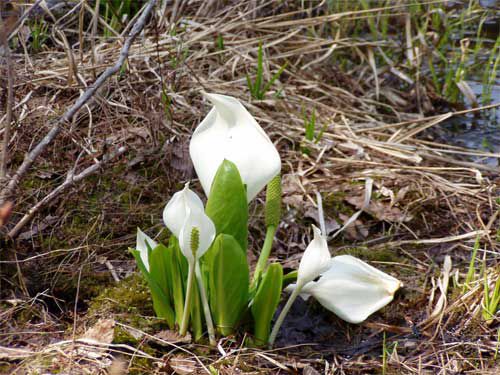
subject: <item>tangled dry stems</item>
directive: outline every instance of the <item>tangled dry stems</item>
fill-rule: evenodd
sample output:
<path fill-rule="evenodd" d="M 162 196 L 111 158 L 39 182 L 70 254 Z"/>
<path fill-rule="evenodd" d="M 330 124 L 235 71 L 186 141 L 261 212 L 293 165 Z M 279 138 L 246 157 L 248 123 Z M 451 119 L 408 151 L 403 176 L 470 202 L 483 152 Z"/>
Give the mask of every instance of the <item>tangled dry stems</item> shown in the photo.
<path fill-rule="evenodd" d="M 403 57 L 389 69 L 373 67 L 370 56 L 381 46 L 402 47 L 394 41 L 362 40 L 339 34 L 332 38 L 328 31 L 331 26 L 370 15 L 366 10 L 325 15 L 320 8 L 303 9 L 287 3 L 243 1 L 226 6 L 214 1 L 175 2 L 175 6 L 157 7 L 146 31 L 133 43 L 123 69 L 100 88 L 93 101 L 84 106 L 36 162 L 27 179 L 38 182 L 21 185 L 16 194 L 16 207 L 7 231 L 35 204 L 59 185 L 69 169 L 90 167 L 112 148 L 127 147 L 129 153 L 102 170 L 99 179 L 81 183 L 74 192 L 43 208 L 17 244 L 4 242 L 2 265 L 11 279 L 2 276 L 1 338 L 0 359 L 27 372 L 57 364 L 70 373 L 103 373 L 113 360 L 131 365 L 139 357 L 147 358 L 158 371 L 180 367 L 203 372 L 211 365 L 222 373 L 269 373 L 319 370 L 326 373 L 364 373 L 388 368 L 399 373 L 445 373 L 451 371 L 495 371 L 494 357 L 498 350 L 497 320 L 487 324 L 480 319 L 484 285 L 480 279 L 462 296 L 450 292 L 441 312 L 432 317 L 431 312 L 440 294 L 436 285 L 445 255 L 452 255 L 454 272 L 464 276 L 475 238 L 480 235 L 485 263 L 489 268 L 488 284 L 495 284 L 498 247 L 498 168 L 472 162 L 468 157 L 495 157 L 499 155 L 445 144 L 432 138 L 432 131 L 454 114 L 439 105 L 428 82 L 415 82 L 404 91 L 401 80 L 412 68 Z M 140 345 L 98 344 L 74 340 L 84 328 L 85 312 L 78 309 L 78 290 L 64 302 L 57 297 L 57 285 L 65 276 L 80 280 L 97 273 L 112 274 L 117 280 L 130 272 L 131 264 L 123 252 L 132 242 L 131 232 L 137 221 L 157 223 L 161 206 L 175 189 L 176 176 L 186 179 L 193 177 L 186 150 L 190 134 L 209 108 L 201 98 L 200 90 L 229 94 L 242 100 L 279 148 L 283 160 L 285 215 L 273 256 L 289 267 L 296 267 L 306 236 L 303 217 L 312 219 L 316 190 L 333 202 L 326 214 L 333 221 L 347 220 L 350 212 L 339 212 L 339 205 L 358 210 L 366 179 L 374 179 L 374 196 L 362 217 L 331 246 L 334 253 L 365 247 L 374 252 L 384 248 L 397 255 L 389 261 L 369 258 L 403 280 L 408 294 L 418 294 L 415 301 L 404 295 L 397 297 L 398 310 L 369 320 L 360 330 L 370 349 L 344 353 L 336 346 L 295 345 L 270 351 L 243 348 L 241 338 L 221 340 L 219 352 L 194 345 L 184 349 L 165 339 L 169 352 L 145 353 Z M 83 30 L 84 45 L 68 44 L 78 41 L 78 18 L 68 16 L 52 25 L 55 45 L 39 54 L 15 53 L 16 120 L 10 146 L 12 171 L 58 118 L 93 81 L 94 77 L 118 60 L 125 31 L 112 30 L 115 37 L 97 39 L 93 47 L 91 31 Z M 87 213 L 96 185 L 102 185 L 110 178 L 141 186 L 137 200 L 109 206 L 110 197 L 100 197 Z M 267 81 L 286 62 L 287 67 L 263 100 L 252 100 L 245 78 L 255 74 L 259 42 L 264 50 L 264 76 Z M 55 238 L 76 214 L 82 216 L 87 233 L 62 236 L 69 244 L 47 249 L 45 238 Z M 304 140 L 304 120 L 314 109 L 322 136 L 316 143 Z M 51 287 L 30 299 L 32 270 L 45 272 Z M 331 64 L 329 57 L 341 49 L 354 60 L 348 72 Z M 381 332 L 387 332 L 386 347 L 397 347 L 383 362 Z M 76 324 L 71 339 L 61 328 L 68 319 Z M 258 220 L 250 243 L 255 252 L 259 247 Z M 134 171 L 141 166 L 158 169 L 143 178 Z M 404 4 L 394 4 L 394 16 L 407 14 Z M 120 228 L 103 237 L 109 219 Z M 26 310 L 37 324 L 18 318 Z M 143 340 L 160 340 L 150 333 L 141 332 Z M 217 36 L 223 37 L 224 49 L 217 49 Z M 159 182 L 165 186 L 161 191 L 151 191 Z M 49 270 L 34 264 L 43 259 Z M 350 328 L 342 326 L 342 333 L 349 337 Z M 74 316 L 64 304 L 74 304 Z M 100 345 L 108 349 L 92 355 Z M 142 191 L 147 200 L 141 207 Z"/>

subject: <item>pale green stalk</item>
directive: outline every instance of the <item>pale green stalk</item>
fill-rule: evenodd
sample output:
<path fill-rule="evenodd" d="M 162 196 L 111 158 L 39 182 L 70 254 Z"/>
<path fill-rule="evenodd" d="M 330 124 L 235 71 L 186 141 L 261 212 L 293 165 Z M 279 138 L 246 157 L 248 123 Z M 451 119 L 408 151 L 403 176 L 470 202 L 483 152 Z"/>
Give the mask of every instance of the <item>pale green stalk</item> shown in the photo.
<path fill-rule="evenodd" d="M 188 272 L 187 289 L 185 302 L 183 316 L 180 329 L 180 334 L 185 335 L 187 331 L 189 320 L 191 305 L 194 275 L 195 275 L 194 268 L 194 262 L 189 264 Z"/>
<path fill-rule="evenodd" d="M 386 338 L 386 334 L 384 330 L 383 339 L 383 343 L 382 362 L 382 374 L 385 375 L 386 373 L 387 361 L 387 357 Z"/>
<path fill-rule="evenodd" d="M 215 346 L 216 344 L 214 327 L 210 309 L 207 298 L 206 291 L 203 281 L 199 264 L 200 263 L 196 262 L 196 267 L 195 271 L 201 298 L 202 303 L 204 311 L 205 320 L 207 325 L 207 329 L 209 337 L 210 345 Z"/>
<path fill-rule="evenodd" d="M 275 234 L 279 225 L 281 214 L 281 176 L 278 174 L 268 183 L 266 191 L 265 221 L 266 227 L 266 236 L 254 273 L 251 289 L 257 288 L 259 280 L 267 265 L 267 261 L 269 257 L 271 250 L 274 237 Z"/>
<path fill-rule="evenodd" d="M 296 288 L 293 291 L 275 323 L 269 338 L 269 347 L 273 345 L 278 333 L 285 318 L 295 300 L 300 293 L 302 286 L 297 284 Z"/>
<path fill-rule="evenodd" d="M 255 286 L 265 269 L 271 250 L 275 233 L 277 228 L 271 225 L 267 227 L 265 240 L 254 272 L 253 280 L 252 284 Z"/>

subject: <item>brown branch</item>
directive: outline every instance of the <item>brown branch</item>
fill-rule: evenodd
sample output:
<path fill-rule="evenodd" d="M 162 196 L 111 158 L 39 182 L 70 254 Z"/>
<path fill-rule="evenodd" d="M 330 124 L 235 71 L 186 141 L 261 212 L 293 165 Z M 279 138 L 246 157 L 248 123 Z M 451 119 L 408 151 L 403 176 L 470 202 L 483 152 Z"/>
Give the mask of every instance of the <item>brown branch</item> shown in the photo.
<path fill-rule="evenodd" d="M 65 180 L 63 183 L 49 193 L 28 211 L 8 234 L 9 237 L 13 238 L 17 236 L 22 228 L 30 221 L 37 212 L 56 198 L 65 191 L 76 183 L 97 172 L 109 161 L 125 153 L 127 149 L 126 147 L 121 147 L 113 153 L 104 156 L 100 161 L 85 169 L 79 174 L 75 175 L 75 171 L 76 167 L 69 171 Z"/>
<path fill-rule="evenodd" d="M 2 16 L 2 13 L 0 9 L 0 45 L 3 46 L 3 51 L 5 58 L 5 62 L 7 73 L 7 99 L 5 105 L 6 111 L 6 115 L 3 138 L 1 155 L 0 156 L 0 182 L 4 182 L 7 174 L 8 150 L 10 139 L 11 127 L 14 103 L 14 93 L 13 76 L 14 74 L 10 49 L 7 37 L 9 26 L 6 22 L 5 26 L 1 20 Z M 9 18 L 15 17 L 15 15 L 11 15 Z"/>
<path fill-rule="evenodd" d="M 48 147 L 61 131 L 64 124 L 69 122 L 78 112 L 93 96 L 106 81 L 110 77 L 119 71 L 126 60 L 132 43 L 144 28 L 150 14 L 156 3 L 156 0 L 149 0 L 142 14 L 136 21 L 127 37 L 121 50 L 119 58 L 113 66 L 107 68 L 97 79 L 93 85 L 89 86 L 70 108 L 65 112 L 63 116 L 56 121 L 51 129 L 39 143 L 26 155 L 24 160 L 10 180 L 0 193 L 0 208 L 8 197 L 12 196 L 21 180 L 26 174 L 40 154 Z"/>

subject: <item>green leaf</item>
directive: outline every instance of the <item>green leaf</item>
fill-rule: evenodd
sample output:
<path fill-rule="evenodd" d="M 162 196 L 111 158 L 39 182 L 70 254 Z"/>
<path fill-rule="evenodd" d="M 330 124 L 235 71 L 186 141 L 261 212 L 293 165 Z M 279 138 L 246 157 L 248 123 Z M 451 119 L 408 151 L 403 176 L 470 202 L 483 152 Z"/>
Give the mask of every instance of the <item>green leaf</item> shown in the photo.
<path fill-rule="evenodd" d="M 261 91 L 261 89 L 263 78 L 263 50 L 262 41 L 259 41 L 258 53 L 257 64 L 257 72 L 255 82 L 255 93 L 256 99 L 263 99 L 263 94 L 265 93 Z"/>
<path fill-rule="evenodd" d="M 254 94 L 254 90 L 253 85 L 251 81 L 250 77 L 247 73 L 246 76 L 247 86 L 249 87 L 250 93 L 253 95 L 251 96 L 255 96 Z"/>
<path fill-rule="evenodd" d="M 158 244 L 155 248 L 151 250 L 149 255 L 150 271 L 150 276 L 156 283 L 160 287 L 162 291 L 169 301 L 171 300 L 170 295 L 169 284 L 167 278 L 167 268 L 170 249 L 166 247 L 162 244 Z"/>
<path fill-rule="evenodd" d="M 268 267 L 259 285 L 258 289 L 251 306 L 251 311 L 254 318 L 254 330 L 255 340 L 258 345 L 263 345 L 267 343 L 269 337 L 271 326 L 271 322 L 279 303 L 282 289 L 283 275 L 283 271 L 282 266 L 278 263 L 271 263 Z"/>
<path fill-rule="evenodd" d="M 171 236 L 169 240 L 169 250 L 170 248 L 169 258 L 167 262 L 167 269 L 166 273 L 167 277 L 167 282 L 170 289 L 170 294 L 172 297 L 175 313 L 175 322 L 179 327 L 182 320 L 184 308 L 185 291 L 188 268 L 187 262 L 181 251 L 175 236 Z"/>
<path fill-rule="evenodd" d="M 288 62 L 287 62 L 282 66 L 281 66 L 279 70 L 275 73 L 271 79 L 265 86 L 262 92 L 262 100 L 264 95 L 267 91 L 268 91 L 274 82 L 279 78 L 286 68 L 288 64 Z"/>
<path fill-rule="evenodd" d="M 248 208 L 246 190 L 236 165 L 228 160 L 224 160 L 221 164 L 214 178 L 206 207 L 206 213 L 212 220 L 216 226 L 217 234 L 223 233 L 233 236 L 239 244 L 242 250 L 246 253 L 248 232 Z"/>
<path fill-rule="evenodd" d="M 202 308 L 198 286 L 196 282 L 193 282 L 193 291 L 191 307 L 191 317 L 190 321 L 192 334 L 195 341 L 199 341 L 202 338 L 203 334 Z"/>
<path fill-rule="evenodd" d="M 247 306 L 248 300 L 249 278 L 249 270 L 246 257 L 239 244 L 232 236 L 225 234 L 220 234 L 216 239 L 211 250 L 212 254 L 208 257 L 205 265 L 210 272 L 208 272 L 209 298 L 212 314 L 215 324 L 224 336 L 230 335 L 234 330 Z"/>
<path fill-rule="evenodd" d="M 143 275 L 148 283 L 153 302 L 153 307 L 157 316 L 160 318 L 165 319 L 169 327 L 173 330 L 175 322 L 175 316 L 170 301 L 169 296 L 160 285 L 157 280 L 153 279 L 152 273 L 149 273 L 145 267 L 141 259 L 139 250 L 131 249 L 130 250 L 136 260 L 137 264 Z M 157 248 L 161 246 L 164 246 L 160 244 Z"/>
<path fill-rule="evenodd" d="M 295 283 L 297 279 L 298 273 L 297 269 L 287 274 L 283 277 L 283 286 L 282 284 L 283 289 L 290 284 Z"/>

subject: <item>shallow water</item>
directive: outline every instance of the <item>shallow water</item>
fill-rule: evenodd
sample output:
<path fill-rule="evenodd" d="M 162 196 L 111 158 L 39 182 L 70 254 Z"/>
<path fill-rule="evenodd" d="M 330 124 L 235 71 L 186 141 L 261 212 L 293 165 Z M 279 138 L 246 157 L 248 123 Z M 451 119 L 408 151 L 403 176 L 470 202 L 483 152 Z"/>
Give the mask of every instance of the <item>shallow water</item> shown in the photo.
<path fill-rule="evenodd" d="M 484 158 L 476 157 L 472 157 L 472 161 L 493 166 L 500 166 L 500 107 L 489 110 L 485 110 L 480 113 L 471 113 L 460 116 L 455 116 L 444 122 L 442 128 L 445 130 L 441 137 L 446 143 L 467 148 L 473 150 L 478 150 L 498 154 L 498 157 L 488 157 Z M 482 83 L 474 81 L 468 81 L 469 85 L 480 101 L 480 99 L 483 89 Z M 491 99 L 491 103 L 500 103 L 500 83 L 492 86 Z M 470 102 L 467 107 L 471 108 Z"/>
<path fill-rule="evenodd" d="M 499 154 L 497 157 L 471 157 L 472 161 L 493 166 L 500 166 L 500 107 L 494 109 L 471 113 L 460 116 L 455 116 L 444 122 L 441 128 L 444 132 L 440 134 L 438 138 L 445 143 L 467 148 L 471 150 L 485 151 L 490 153 Z M 468 78 L 467 83 L 470 87 L 475 95 L 477 103 L 471 103 L 465 100 L 466 108 L 468 109 L 488 104 L 500 103 L 500 78 L 497 71 L 497 77 L 495 82 L 491 88 L 491 95 L 489 103 L 483 100 L 484 85 L 481 81 L 482 71 L 477 71 L 474 76 Z M 500 12 L 485 22 L 482 29 L 483 44 L 492 48 L 500 34 Z M 500 0 L 481 0 L 480 3 L 484 8 L 496 9 L 500 9 Z M 476 34 L 472 33 L 469 38 L 474 39 Z"/>

